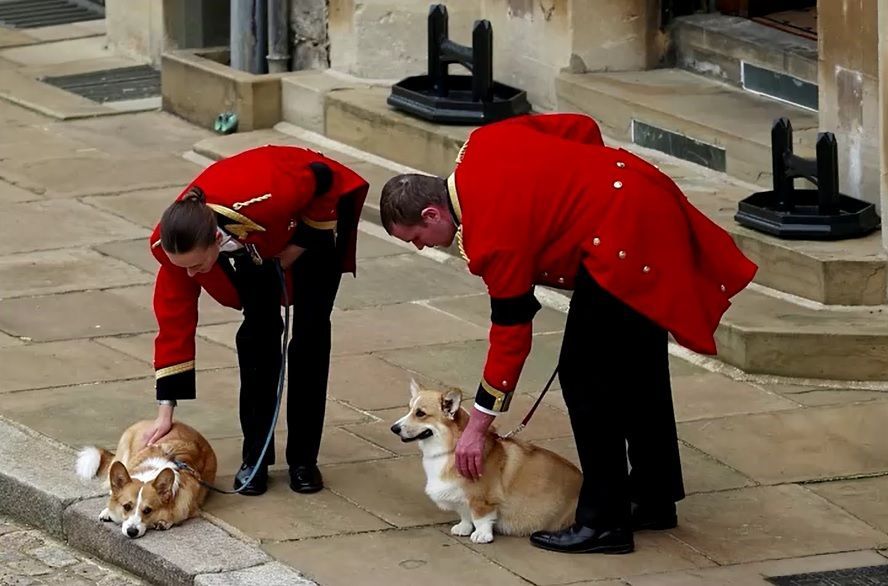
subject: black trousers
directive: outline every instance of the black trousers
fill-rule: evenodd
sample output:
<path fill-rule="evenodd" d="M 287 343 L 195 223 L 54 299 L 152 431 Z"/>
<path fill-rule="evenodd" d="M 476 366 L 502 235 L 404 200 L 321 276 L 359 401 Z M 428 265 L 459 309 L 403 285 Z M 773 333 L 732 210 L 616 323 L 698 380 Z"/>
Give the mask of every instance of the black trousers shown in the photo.
<path fill-rule="evenodd" d="M 578 275 L 568 314 L 559 365 L 559 376 L 575 439 L 584 479 L 576 513 L 576 522 L 591 527 L 627 526 L 631 502 L 655 505 L 670 504 L 684 498 L 684 492 L 670 384 L 666 331 L 601 288 L 582 267 Z M 627 444 L 631 472 L 627 471 Z"/>
<path fill-rule="evenodd" d="M 287 462 L 291 467 L 316 464 L 322 435 L 331 347 L 331 327 L 330 318 L 341 275 L 332 231 L 328 239 L 305 251 L 291 268 L 293 292 L 291 315 L 292 333 L 287 352 L 288 383 L 286 412 L 288 432 L 286 452 Z M 234 270 L 229 272 L 240 296 L 244 319 L 236 335 L 236 345 L 240 370 L 240 420 L 244 438 L 242 450 L 243 461 L 251 464 L 258 461 L 274 415 L 277 387 L 280 368 L 283 325 L 281 314 L 281 284 L 274 263 L 267 261 L 261 265 L 255 265 L 248 255 L 235 255 Z M 276 463 L 273 439 L 263 463 L 270 465 Z"/>

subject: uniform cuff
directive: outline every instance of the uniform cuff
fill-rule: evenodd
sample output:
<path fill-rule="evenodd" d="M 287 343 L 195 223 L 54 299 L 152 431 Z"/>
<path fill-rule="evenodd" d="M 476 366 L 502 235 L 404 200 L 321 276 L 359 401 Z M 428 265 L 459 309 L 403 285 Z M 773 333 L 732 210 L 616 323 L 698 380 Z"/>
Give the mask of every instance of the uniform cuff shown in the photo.
<path fill-rule="evenodd" d="M 478 388 L 475 399 L 475 407 L 492 415 L 496 415 L 508 411 L 513 393 L 502 391 L 491 386 L 486 381 L 482 380 Z"/>
<path fill-rule="evenodd" d="M 194 364 L 191 360 L 190 365 L 187 363 L 183 365 L 161 369 L 156 372 L 156 385 L 155 387 L 157 400 L 187 400 L 196 398 L 196 389 Z M 164 374 L 164 371 L 168 371 L 172 369 L 179 369 L 169 374 Z"/>

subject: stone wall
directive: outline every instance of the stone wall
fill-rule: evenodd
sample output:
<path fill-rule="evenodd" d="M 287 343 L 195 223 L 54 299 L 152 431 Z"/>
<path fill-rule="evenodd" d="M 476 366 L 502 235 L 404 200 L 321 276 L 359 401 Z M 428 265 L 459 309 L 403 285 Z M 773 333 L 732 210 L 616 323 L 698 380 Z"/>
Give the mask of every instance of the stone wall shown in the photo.
<path fill-rule="evenodd" d="M 881 190 L 882 235 L 884 248 L 888 252 L 888 110 L 888 59 L 888 7 L 883 4 L 879 9 L 878 19 L 879 41 L 878 45 L 879 53 L 879 88 L 880 120 L 881 184 Z"/>
<path fill-rule="evenodd" d="M 291 14 L 290 23 L 293 42 L 291 53 L 291 70 L 322 69 L 329 67 L 330 63 L 327 24 L 328 13 L 327 0 L 291 0 Z"/>
<path fill-rule="evenodd" d="M 818 26 L 820 130 L 834 132 L 838 143 L 841 192 L 879 205 L 880 180 L 879 103 L 878 89 L 879 45 L 877 0 L 821 0 L 818 4 Z"/>

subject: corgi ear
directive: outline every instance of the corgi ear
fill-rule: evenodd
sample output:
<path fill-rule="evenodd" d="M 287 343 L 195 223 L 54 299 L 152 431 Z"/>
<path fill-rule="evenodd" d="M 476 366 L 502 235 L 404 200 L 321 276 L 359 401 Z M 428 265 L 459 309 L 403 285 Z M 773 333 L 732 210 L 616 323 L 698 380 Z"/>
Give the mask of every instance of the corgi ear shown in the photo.
<path fill-rule="evenodd" d="M 131 479 L 125 466 L 121 461 L 115 461 L 112 465 L 109 472 L 109 478 L 112 491 L 118 491 L 131 482 Z"/>
<path fill-rule="evenodd" d="M 459 409 L 462 398 L 462 394 L 460 390 L 456 389 L 450 389 L 442 396 L 442 410 L 451 418 L 453 418 Z"/>
<path fill-rule="evenodd" d="M 415 398 L 420 391 L 420 388 L 418 384 L 415 380 L 416 379 L 411 378 L 410 383 L 410 385 L 411 399 Z"/>
<path fill-rule="evenodd" d="M 173 498 L 173 489 L 175 482 L 175 475 L 172 469 L 168 468 L 164 468 L 152 482 L 152 485 L 163 503 L 167 503 Z"/>

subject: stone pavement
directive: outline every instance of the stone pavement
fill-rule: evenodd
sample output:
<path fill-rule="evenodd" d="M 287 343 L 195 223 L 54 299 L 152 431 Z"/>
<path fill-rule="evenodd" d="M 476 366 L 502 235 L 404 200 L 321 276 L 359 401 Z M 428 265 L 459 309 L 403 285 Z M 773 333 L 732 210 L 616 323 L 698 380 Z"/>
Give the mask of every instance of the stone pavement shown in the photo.
<path fill-rule="evenodd" d="M 7 586 L 39 586 L 43 585 L 70 586 L 139 586 L 147 583 L 94 559 L 50 537 L 46 533 L 12 521 L 7 517 L 0 515 L 0 584 Z"/>
<path fill-rule="evenodd" d="M 424 477 L 416 446 L 400 443 L 387 428 L 405 411 L 410 376 L 425 384 L 459 386 L 471 397 L 483 364 L 489 307 L 481 281 L 467 273 L 461 261 L 434 251 L 424 255 L 387 237 L 378 226 L 365 221 L 360 237 L 358 277 L 344 276 L 334 315 L 334 346 L 321 465 L 328 489 L 314 495 L 298 495 L 287 489 L 285 465 L 275 466 L 268 494 L 257 498 L 212 495 L 203 519 L 131 543 L 94 519 L 102 499 L 65 496 L 58 501 L 65 514 L 60 530 L 69 541 L 159 583 L 282 583 L 258 576 L 278 560 L 323 585 L 454 584 L 596 584 L 611 585 L 762 584 L 764 576 L 886 564 L 888 541 L 888 444 L 883 439 L 888 395 L 852 384 L 824 388 L 811 381 L 780 381 L 746 376 L 731 369 L 708 369 L 710 361 L 672 357 L 674 392 L 688 498 L 679 504 L 679 528 L 669 532 L 637 534 L 637 552 L 627 556 L 561 556 L 531 548 L 525 539 L 498 537 L 492 545 L 476 545 L 448 533 L 454 516 L 438 510 L 423 493 Z M 154 263 L 145 240 L 161 211 L 201 167 L 181 156 L 201 140 L 204 152 L 271 142 L 305 143 L 351 165 L 371 181 L 375 195 L 395 168 L 355 151 L 269 131 L 220 139 L 162 112 L 124 114 L 61 122 L 0 100 L 0 365 L 0 416 L 33 431 L 58 450 L 57 460 L 29 459 L 29 450 L 0 449 L 0 497 L 5 496 L 3 481 L 40 473 L 40 463 L 55 465 L 53 485 L 75 486 L 72 448 L 87 443 L 113 447 L 121 431 L 135 419 L 154 417 L 151 341 L 156 327 L 150 306 Z M 176 414 L 209 437 L 220 458 L 220 485 L 227 487 L 239 463 L 237 376 L 233 342 L 240 315 L 203 300 L 198 345 L 198 400 L 182 405 Z M 533 350 L 510 412 L 498 422 L 508 431 L 521 419 L 554 367 L 565 317 L 555 297 L 536 318 Z M 522 436 L 576 460 L 565 411 L 556 385 Z M 664 158 L 657 163 L 686 187 L 718 189 L 717 181 L 694 167 Z M 277 440 L 280 455 L 287 423 L 281 420 Z M 22 504 L 0 501 L 0 512 Z"/>

